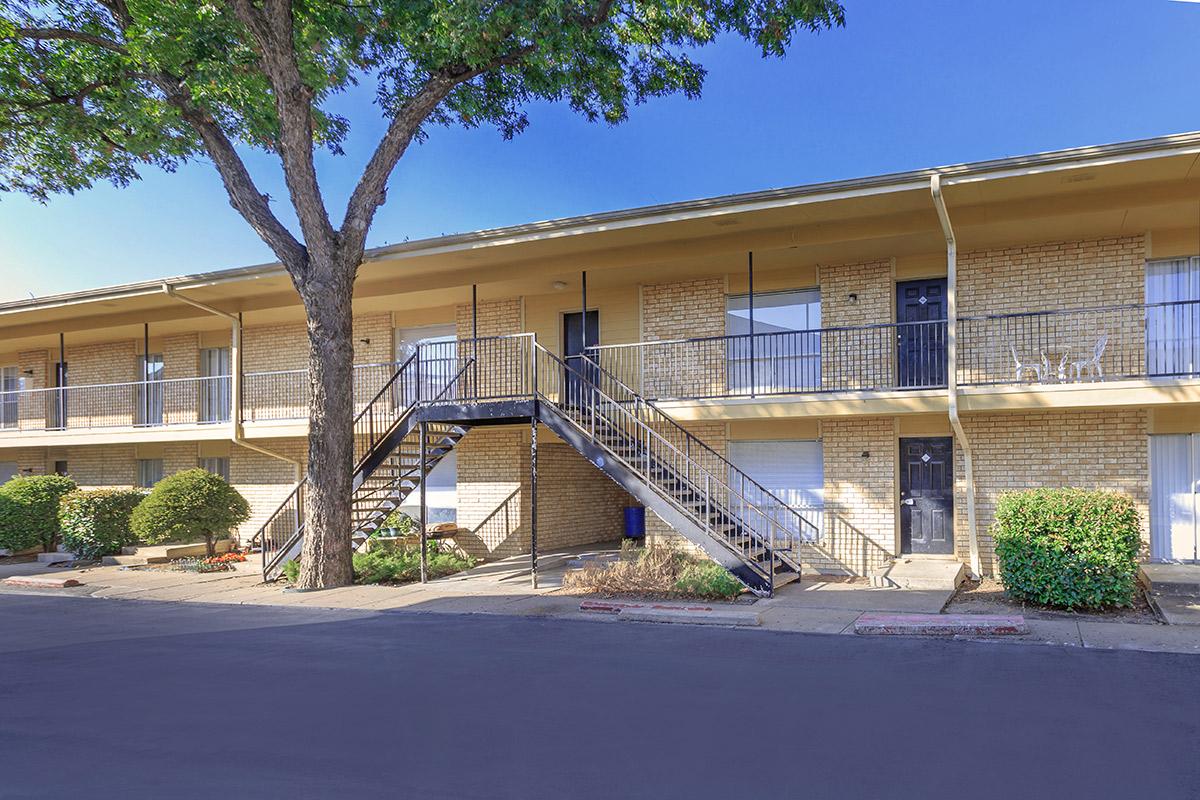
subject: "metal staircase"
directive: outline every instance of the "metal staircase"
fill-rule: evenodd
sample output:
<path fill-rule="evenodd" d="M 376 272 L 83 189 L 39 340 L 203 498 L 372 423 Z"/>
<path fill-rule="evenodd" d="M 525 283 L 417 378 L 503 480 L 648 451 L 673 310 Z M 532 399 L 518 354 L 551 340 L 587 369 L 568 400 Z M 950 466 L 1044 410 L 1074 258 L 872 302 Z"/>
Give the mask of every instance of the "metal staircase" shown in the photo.
<path fill-rule="evenodd" d="M 538 420 L 680 533 L 728 569 L 755 594 L 768 595 L 780 586 L 799 577 L 799 548 L 820 536 L 815 525 L 585 355 L 569 365 L 537 343 L 531 333 L 513 336 L 422 345 L 355 419 L 354 530 L 361 535 L 373 532 L 473 425 Z M 271 579 L 299 552 L 304 530 L 303 509 L 304 481 L 262 527 L 258 537 L 264 552 L 264 578 Z M 420 423 L 426 424 L 428 461 L 422 466 L 417 438 Z"/>

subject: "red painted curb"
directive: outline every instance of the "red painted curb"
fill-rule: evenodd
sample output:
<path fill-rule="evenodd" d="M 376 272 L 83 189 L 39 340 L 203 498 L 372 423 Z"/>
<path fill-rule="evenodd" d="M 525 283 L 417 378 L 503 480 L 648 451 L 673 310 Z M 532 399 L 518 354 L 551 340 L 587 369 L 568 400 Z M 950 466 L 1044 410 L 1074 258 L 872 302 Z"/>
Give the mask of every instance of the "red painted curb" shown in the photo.
<path fill-rule="evenodd" d="M 7 586 L 42 588 L 66 588 L 84 585 L 80 582 L 72 578 L 62 578 L 50 576 L 35 576 L 14 576 L 6 579 L 2 582 Z"/>

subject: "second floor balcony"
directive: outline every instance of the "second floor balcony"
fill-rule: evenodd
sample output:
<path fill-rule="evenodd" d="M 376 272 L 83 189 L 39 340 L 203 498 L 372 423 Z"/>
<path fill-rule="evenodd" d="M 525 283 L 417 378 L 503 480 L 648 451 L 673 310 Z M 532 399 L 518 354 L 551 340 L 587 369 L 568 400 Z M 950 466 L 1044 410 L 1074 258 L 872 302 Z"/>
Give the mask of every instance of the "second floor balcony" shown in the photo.
<path fill-rule="evenodd" d="M 946 388 L 949 367 L 947 322 L 939 320 L 648 342 L 590 348 L 596 363 L 650 399 L 670 400 L 744 399 L 806 394 L 889 392 Z M 958 385 L 965 388 L 1023 386 L 1032 388 L 1139 381 L 1167 381 L 1200 377 L 1200 300 L 958 317 L 956 375 Z"/>
<path fill-rule="evenodd" d="M 647 342 L 588 348 L 588 357 L 631 389 L 650 399 L 678 401 L 766 399 L 793 396 L 868 395 L 881 398 L 923 392 L 927 398 L 946 387 L 950 363 L 946 320 Z M 977 393 L 1014 388 L 1042 394 L 1063 387 L 1167 385 L 1200 377 L 1200 300 L 958 317 L 956 379 L 965 392 Z M 232 375 L 44 388 L 23 388 L 7 380 L 0 391 L 0 438 L 75 431 L 180 428 L 229 424 L 235 412 Z M 423 345 L 422 379 L 438 385 L 470 364 L 460 383 L 475 399 L 496 395 L 530 368 L 514 336 Z M 309 415 L 310 391 L 307 369 L 246 373 L 242 381 L 241 420 L 270 434 L 289 423 L 303 423 Z M 356 409 L 362 409 L 388 382 L 399 366 L 397 362 L 355 365 L 352 387 Z M 589 368 L 578 356 L 566 359 L 577 369 Z"/>

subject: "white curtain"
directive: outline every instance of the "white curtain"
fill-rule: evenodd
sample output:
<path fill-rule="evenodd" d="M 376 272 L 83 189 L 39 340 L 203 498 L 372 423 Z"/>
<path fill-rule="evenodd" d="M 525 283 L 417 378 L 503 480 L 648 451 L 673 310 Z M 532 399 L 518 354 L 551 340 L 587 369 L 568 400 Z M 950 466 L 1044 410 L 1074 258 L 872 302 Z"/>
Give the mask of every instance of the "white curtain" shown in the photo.
<path fill-rule="evenodd" d="M 1200 373 L 1200 301 L 1200 279 L 1200 257 L 1193 257 L 1150 262 L 1146 266 L 1146 371 L 1148 375 L 1169 376 L 1185 376 Z"/>
<path fill-rule="evenodd" d="M 226 422 L 230 419 L 231 401 L 231 369 L 230 348 L 205 348 L 200 351 L 201 374 L 204 379 L 201 384 L 200 422 Z"/>
<path fill-rule="evenodd" d="M 1200 434 L 1171 434 L 1150 436 L 1151 480 L 1150 526 L 1151 530 L 1151 559 L 1158 561 L 1191 561 L 1197 559 L 1197 507 L 1197 478 L 1200 472 Z"/>

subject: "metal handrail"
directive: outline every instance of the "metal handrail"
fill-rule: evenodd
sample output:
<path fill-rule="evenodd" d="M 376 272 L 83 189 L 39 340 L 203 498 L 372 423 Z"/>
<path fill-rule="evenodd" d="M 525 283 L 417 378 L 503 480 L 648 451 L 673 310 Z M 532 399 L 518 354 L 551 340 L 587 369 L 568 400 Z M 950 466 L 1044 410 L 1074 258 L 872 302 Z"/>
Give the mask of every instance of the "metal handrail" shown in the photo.
<path fill-rule="evenodd" d="M 1200 300 L 1187 300 L 1183 301 L 1169 301 L 1153 303 L 1139 303 L 1073 308 L 1056 309 L 1022 312 L 1012 312 L 1001 314 L 957 316 L 957 321 L 976 321 L 1063 315 L 1083 313 L 1094 313 L 1159 308 L 1167 308 L 1191 306 L 1200 306 Z"/>
<path fill-rule="evenodd" d="M 616 383 L 634 398 L 631 402 L 638 403 L 654 411 L 660 419 L 672 426 L 680 433 L 709 453 L 730 470 L 739 474 L 755 488 L 776 501 L 793 513 L 801 522 L 813 528 L 819 537 L 819 530 L 810 522 L 804 519 L 796 510 L 731 462 L 702 440 L 690 433 L 669 415 L 664 412 L 651 400 L 640 395 L 618 378 L 610 373 L 589 357 L 583 357 L 598 371 Z"/>
<path fill-rule="evenodd" d="M 618 343 L 606 345 L 593 345 L 588 347 L 588 351 L 643 347 L 649 345 L 690 344 L 753 338 L 759 340 L 775 337 L 807 335 L 853 331 L 865 331 L 901 327 L 912 327 L 946 325 L 946 319 L 903 322 L 875 323 L 858 326 L 839 326 L 760 333 L 732 334 L 657 340 L 627 343 Z"/>

